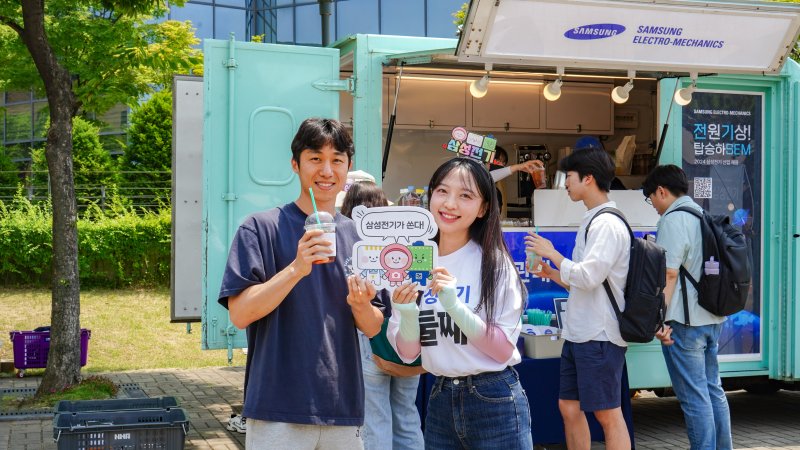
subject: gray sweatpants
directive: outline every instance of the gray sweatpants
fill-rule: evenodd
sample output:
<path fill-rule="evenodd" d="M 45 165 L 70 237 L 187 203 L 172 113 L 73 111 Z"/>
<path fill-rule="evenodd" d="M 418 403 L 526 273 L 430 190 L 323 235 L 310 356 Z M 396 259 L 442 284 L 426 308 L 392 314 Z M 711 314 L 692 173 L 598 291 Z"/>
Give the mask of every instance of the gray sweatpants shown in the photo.
<path fill-rule="evenodd" d="M 354 426 L 327 426 L 298 424 L 257 420 L 247 418 L 246 450 L 363 450 L 360 427 Z"/>

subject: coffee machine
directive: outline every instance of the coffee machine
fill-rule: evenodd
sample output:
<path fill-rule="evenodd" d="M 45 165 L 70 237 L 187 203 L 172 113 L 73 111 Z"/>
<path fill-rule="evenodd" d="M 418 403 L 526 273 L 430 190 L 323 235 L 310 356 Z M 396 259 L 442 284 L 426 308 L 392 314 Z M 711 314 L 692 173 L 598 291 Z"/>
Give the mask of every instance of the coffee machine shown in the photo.
<path fill-rule="evenodd" d="M 523 163 L 532 160 L 542 160 L 545 164 L 551 159 L 551 155 L 548 151 L 546 145 L 542 144 L 530 144 L 528 145 L 514 145 L 517 155 L 517 163 Z M 534 186 L 530 174 L 523 171 L 517 171 L 517 183 L 518 187 L 517 194 L 519 198 L 525 198 L 525 206 L 532 207 L 531 199 L 534 190 Z"/>

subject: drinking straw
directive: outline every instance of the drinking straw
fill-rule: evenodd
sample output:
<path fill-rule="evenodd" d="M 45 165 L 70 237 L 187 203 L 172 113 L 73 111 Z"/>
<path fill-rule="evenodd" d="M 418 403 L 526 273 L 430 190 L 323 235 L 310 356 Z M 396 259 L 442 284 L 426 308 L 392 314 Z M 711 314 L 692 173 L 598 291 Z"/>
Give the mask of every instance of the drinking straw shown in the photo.
<path fill-rule="evenodd" d="M 313 192 L 313 188 L 309 187 L 309 191 L 312 203 L 313 208 L 318 225 L 321 226 L 321 222 L 319 216 L 318 211 Z"/>

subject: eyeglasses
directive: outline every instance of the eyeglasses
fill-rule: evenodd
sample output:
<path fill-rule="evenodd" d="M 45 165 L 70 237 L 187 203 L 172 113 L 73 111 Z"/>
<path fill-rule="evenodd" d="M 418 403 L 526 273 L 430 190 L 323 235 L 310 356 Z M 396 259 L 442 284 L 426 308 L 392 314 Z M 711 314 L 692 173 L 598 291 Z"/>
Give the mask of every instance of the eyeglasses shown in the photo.
<path fill-rule="evenodd" d="M 645 202 L 650 205 L 652 206 L 653 202 L 652 204 L 652 200 L 649 196 L 645 198 Z"/>

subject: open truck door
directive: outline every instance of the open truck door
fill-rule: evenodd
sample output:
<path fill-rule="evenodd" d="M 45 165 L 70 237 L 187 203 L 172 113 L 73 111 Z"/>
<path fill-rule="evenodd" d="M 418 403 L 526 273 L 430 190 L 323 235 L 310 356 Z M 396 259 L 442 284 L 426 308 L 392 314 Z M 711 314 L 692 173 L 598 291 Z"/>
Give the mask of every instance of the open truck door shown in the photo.
<path fill-rule="evenodd" d="M 204 206 L 202 215 L 203 233 L 203 273 L 202 348 L 207 349 L 228 348 L 229 361 L 232 356 L 232 348 L 247 347 L 245 332 L 234 327 L 230 322 L 227 310 L 218 304 L 217 297 L 231 241 L 239 225 L 249 214 L 281 205 L 295 200 L 299 194 L 299 182 L 291 167 L 291 142 L 301 122 L 310 117 L 339 118 L 339 91 L 350 89 L 350 80 L 339 80 L 339 49 L 238 42 L 234 41 L 204 40 L 204 113 L 203 148 Z"/>

